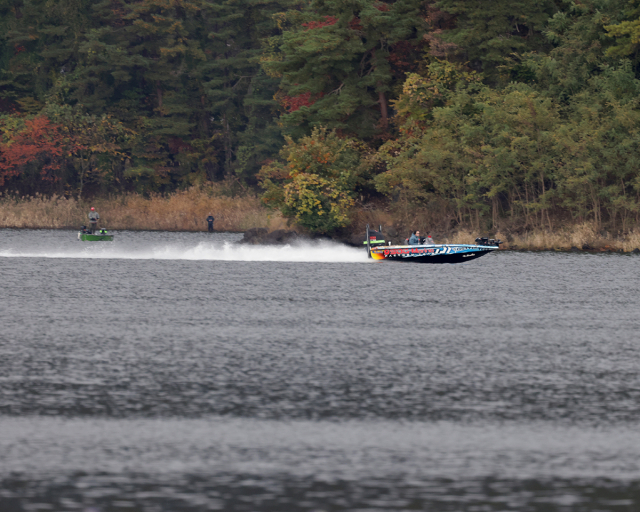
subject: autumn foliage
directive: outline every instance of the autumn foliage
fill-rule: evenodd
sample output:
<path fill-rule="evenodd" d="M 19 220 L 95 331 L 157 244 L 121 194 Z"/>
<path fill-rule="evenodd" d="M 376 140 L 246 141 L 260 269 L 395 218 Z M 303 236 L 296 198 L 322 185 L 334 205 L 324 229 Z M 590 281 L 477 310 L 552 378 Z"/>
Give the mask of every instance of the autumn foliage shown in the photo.
<path fill-rule="evenodd" d="M 383 3 L 379 3 L 373 6 L 378 10 L 382 12 L 388 12 L 392 9 L 391 8 L 388 4 Z"/>
<path fill-rule="evenodd" d="M 54 172 L 60 168 L 62 158 L 67 144 L 63 138 L 60 125 L 52 124 L 46 116 L 39 116 L 33 119 L 24 121 L 24 128 L 11 139 L 0 142 L 0 186 L 4 185 L 6 179 L 18 175 L 29 165 L 37 165 L 40 169 L 41 180 L 55 181 L 57 178 Z"/>
<path fill-rule="evenodd" d="M 299 225 L 312 232 L 327 233 L 347 226 L 349 222 L 349 213 L 355 202 L 355 191 L 360 170 L 361 146 L 353 139 L 339 137 L 335 131 L 329 131 L 324 128 L 315 128 L 309 136 L 301 138 L 298 142 L 288 137 L 285 147 L 281 150 L 279 159 L 263 166 L 259 175 L 266 193 L 263 197 L 265 204 L 279 211 L 285 218 L 292 219 Z"/>
<path fill-rule="evenodd" d="M 6 1 L 0 3 L 0 191 L 24 197 L 39 194 L 84 198 L 125 193 L 165 194 L 214 181 L 230 181 L 253 194 L 261 182 L 267 191 L 266 200 L 299 225 L 320 233 L 343 228 L 352 217 L 352 204 L 398 211 L 402 215 L 429 210 L 446 225 L 474 226 L 474 230 L 512 226 L 513 230 L 552 229 L 567 222 L 590 222 L 613 233 L 640 227 L 640 0 L 523 1 L 411 0 L 295 0 L 211 2 L 200 0 Z"/>
<path fill-rule="evenodd" d="M 304 106 L 308 107 L 312 105 L 319 99 L 324 96 L 324 93 L 313 94 L 308 92 L 295 96 L 284 96 L 281 103 L 284 108 L 289 112 L 293 112 L 298 110 Z"/>
<path fill-rule="evenodd" d="M 338 18 L 331 16 L 324 16 L 324 21 L 314 21 L 303 23 L 302 26 L 309 30 L 320 28 L 333 25 L 337 23 Z"/>

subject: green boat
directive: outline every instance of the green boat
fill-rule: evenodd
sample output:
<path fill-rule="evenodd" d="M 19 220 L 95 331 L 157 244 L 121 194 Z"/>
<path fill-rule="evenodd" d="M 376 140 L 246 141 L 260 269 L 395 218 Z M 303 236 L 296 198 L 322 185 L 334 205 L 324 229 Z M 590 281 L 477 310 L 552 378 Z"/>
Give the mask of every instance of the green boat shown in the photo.
<path fill-rule="evenodd" d="M 95 233 L 91 233 L 83 227 L 78 233 L 78 240 L 83 241 L 113 241 L 114 236 L 107 233 L 106 229 L 102 229 Z"/>
<path fill-rule="evenodd" d="M 80 234 L 79 236 L 81 241 L 113 241 L 114 237 L 114 235 L 109 235 L 87 234 Z"/>

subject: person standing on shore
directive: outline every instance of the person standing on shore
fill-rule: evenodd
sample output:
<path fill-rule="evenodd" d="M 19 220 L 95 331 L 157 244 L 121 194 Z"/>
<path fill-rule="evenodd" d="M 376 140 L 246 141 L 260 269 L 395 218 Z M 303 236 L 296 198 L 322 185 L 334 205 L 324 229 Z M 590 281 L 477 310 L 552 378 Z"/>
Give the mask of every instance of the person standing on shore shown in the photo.
<path fill-rule="evenodd" d="M 97 223 L 100 218 L 99 214 L 98 213 L 93 206 L 92 208 L 91 206 L 91 210 L 88 215 L 88 216 L 90 223 L 90 233 L 92 234 L 96 231 L 97 227 Z"/>
<path fill-rule="evenodd" d="M 210 212 L 209 215 L 206 219 L 206 220 L 208 224 L 208 232 L 212 233 L 214 231 L 213 228 L 214 218 Z"/>

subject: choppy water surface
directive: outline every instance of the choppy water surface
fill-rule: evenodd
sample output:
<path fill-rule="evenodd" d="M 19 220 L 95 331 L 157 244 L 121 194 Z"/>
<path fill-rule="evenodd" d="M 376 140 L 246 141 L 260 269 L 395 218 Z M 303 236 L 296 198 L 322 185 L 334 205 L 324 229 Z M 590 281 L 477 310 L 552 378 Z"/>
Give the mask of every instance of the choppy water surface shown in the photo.
<path fill-rule="evenodd" d="M 0 230 L 0 511 L 42 510 L 99 512 L 116 511 L 319 511 L 323 510 L 640 511 L 640 256 L 612 254 L 607 255 L 500 252 L 465 264 L 437 266 L 368 261 L 363 251 L 328 244 L 267 248 L 235 246 L 239 234 L 118 233 L 114 244 L 81 244 L 72 232 Z"/>

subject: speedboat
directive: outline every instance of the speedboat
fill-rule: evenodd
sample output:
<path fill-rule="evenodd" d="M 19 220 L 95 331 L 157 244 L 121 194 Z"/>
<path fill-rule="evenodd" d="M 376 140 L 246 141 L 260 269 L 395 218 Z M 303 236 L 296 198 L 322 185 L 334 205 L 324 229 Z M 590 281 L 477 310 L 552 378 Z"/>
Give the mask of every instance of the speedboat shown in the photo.
<path fill-rule="evenodd" d="M 386 245 L 380 231 L 370 231 L 367 225 L 367 237 L 365 241 L 369 257 L 375 260 L 386 260 L 419 263 L 458 263 L 472 260 L 499 249 L 501 241 L 487 238 L 476 238 L 476 244 L 435 244 L 405 245 Z"/>

